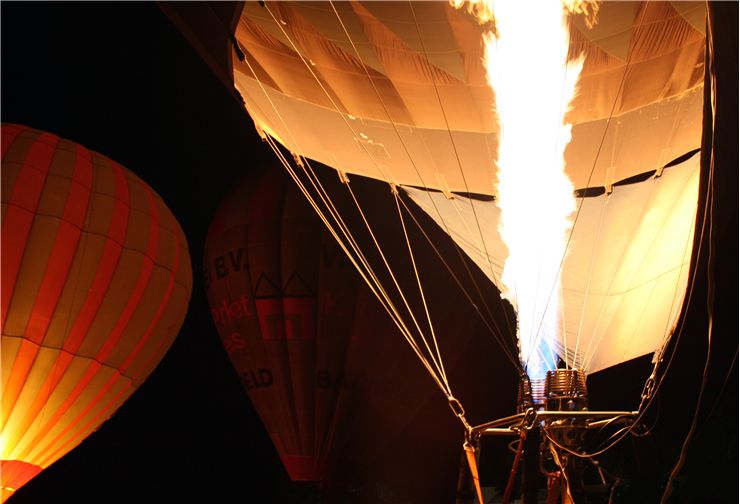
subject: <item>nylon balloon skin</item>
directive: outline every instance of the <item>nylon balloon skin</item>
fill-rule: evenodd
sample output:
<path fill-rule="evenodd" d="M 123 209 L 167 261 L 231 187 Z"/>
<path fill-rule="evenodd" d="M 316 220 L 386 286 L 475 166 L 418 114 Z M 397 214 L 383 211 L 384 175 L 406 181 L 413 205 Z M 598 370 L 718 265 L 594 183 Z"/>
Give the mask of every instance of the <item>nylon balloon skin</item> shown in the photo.
<path fill-rule="evenodd" d="M 240 52 L 233 51 L 233 80 L 259 130 L 298 155 L 334 167 L 341 175 L 356 174 L 401 186 L 468 253 L 499 288 L 504 288 L 497 265 L 510 259 L 511 245 L 487 246 L 500 236 L 497 204 L 507 201 L 499 156 L 504 152 L 499 122 L 506 108 L 495 103 L 493 90 L 486 82 L 482 54 L 487 27 L 465 11 L 443 2 L 361 2 L 326 4 L 280 2 L 276 4 L 245 4 L 235 34 Z M 579 14 L 568 17 L 568 59 L 584 56 L 583 67 L 570 107 L 562 105 L 565 121 L 572 125 L 572 138 L 564 150 L 565 172 L 577 191 L 600 189 L 602 196 L 579 199 L 572 238 L 563 253 L 553 255 L 553 265 L 562 265 L 562 303 L 555 302 L 561 289 L 542 272 L 532 276 L 534 289 L 553 313 L 547 325 L 534 309 L 528 320 L 565 336 L 552 338 L 554 350 L 569 364 L 595 372 L 657 350 L 668 340 L 678 316 L 688 277 L 698 172 L 697 159 L 689 166 L 684 156 L 699 149 L 701 134 L 706 4 L 691 2 L 600 2 L 595 25 Z M 526 159 L 526 151 L 551 152 L 535 129 L 536 118 L 549 108 L 540 103 L 531 117 L 521 113 L 537 100 L 523 98 L 509 117 L 530 118 L 522 128 L 521 147 L 513 150 L 512 174 L 522 175 L 521 194 L 512 199 L 523 205 L 514 217 L 533 215 L 538 223 L 555 208 L 534 191 L 540 187 L 549 198 L 555 186 L 534 169 L 547 163 Z M 529 57 L 516 58 L 513 72 L 493 63 L 490 75 L 511 76 L 549 87 L 536 61 L 543 43 L 533 21 L 514 46 L 534 49 Z M 543 246 L 543 232 L 534 232 L 532 224 L 508 225 L 536 243 L 519 248 L 526 254 Z M 683 177 L 662 170 L 683 158 Z M 496 196 L 466 201 L 465 193 Z M 525 338 L 531 333 L 519 319 Z M 534 68 L 539 79 L 525 76 Z M 539 95 L 535 86 L 528 96 Z"/>
<path fill-rule="evenodd" d="M 278 171 L 271 171 L 246 179 L 223 202 L 213 220 L 205 248 L 204 263 L 205 284 L 214 322 L 234 368 L 273 441 L 289 476 L 295 481 L 322 481 L 332 460 L 334 441 L 347 405 L 353 346 L 355 311 L 362 310 L 362 303 L 355 304 L 358 278 L 353 269 L 303 198 Z"/>
<path fill-rule="evenodd" d="M 493 160 L 499 147 L 499 128 L 493 93 L 486 80 L 482 38 L 486 28 L 463 9 L 456 9 L 447 2 L 369 2 L 278 2 L 271 4 L 245 3 L 235 33 L 241 53 L 232 52 L 233 79 L 254 122 L 292 152 L 347 172 L 411 186 L 493 195 L 499 177 Z M 572 139 L 565 152 L 566 172 L 576 188 L 611 184 L 663 164 L 697 147 L 695 140 L 700 129 L 704 50 L 704 2 L 625 2 L 599 2 L 598 23 L 589 28 L 583 15 L 571 16 L 570 59 L 582 53 L 585 59 L 577 93 L 565 120 L 573 125 Z M 527 35 L 533 46 L 542 43 L 535 29 Z M 532 135 L 531 146 L 536 148 L 540 139 Z M 522 60 L 522 67 L 536 63 Z"/>
<path fill-rule="evenodd" d="M 177 221 L 160 197 L 135 174 L 104 156 L 56 135 L 13 124 L 2 124 L 2 423 L 0 427 L 0 466 L 3 501 L 34 476 L 74 448 L 109 418 L 150 374 L 172 344 L 185 317 L 192 287 L 192 276 L 187 242 Z"/>

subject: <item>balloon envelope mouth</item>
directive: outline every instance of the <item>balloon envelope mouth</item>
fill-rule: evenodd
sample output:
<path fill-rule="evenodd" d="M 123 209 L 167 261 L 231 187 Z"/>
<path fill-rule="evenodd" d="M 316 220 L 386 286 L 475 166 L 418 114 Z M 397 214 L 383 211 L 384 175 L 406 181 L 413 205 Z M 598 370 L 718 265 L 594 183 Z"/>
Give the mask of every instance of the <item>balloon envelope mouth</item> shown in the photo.
<path fill-rule="evenodd" d="M 39 466 L 19 460 L 0 460 L 0 474 L 2 482 L 2 502 L 16 491 L 41 472 L 43 468 Z"/>
<path fill-rule="evenodd" d="M 325 465 L 325 461 L 315 456 L 287 455 L 282 455 L 282 460 L 283 464 L 287 471 L 289 476 L 292 481 L 313 482 L 319 482 L 324 479 Z"/>

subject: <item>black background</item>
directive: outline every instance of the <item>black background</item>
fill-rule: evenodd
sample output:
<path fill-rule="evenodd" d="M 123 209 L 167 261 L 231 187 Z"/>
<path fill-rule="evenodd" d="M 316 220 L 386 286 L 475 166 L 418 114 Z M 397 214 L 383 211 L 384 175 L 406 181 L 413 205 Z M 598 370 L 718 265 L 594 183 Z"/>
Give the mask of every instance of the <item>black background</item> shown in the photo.
<path fill-rule="evenodd" d="M 159 193 L 181 223 L 190 244 L 195 280 L 190 308 L 179 337 L 154 373 L 114 416 L 84 442 L 17 492 L 11 503 L 50 502 L 196 501 L 213 502 L 311 502 L 316 494 L 290 483 L 266 434 L 232 370 L 211 321 L 198 272 L 208 224 L 221 198 L 246 171 L 272 163 L 273 155 L 259 140 L 248 115 L 154 3 L 28 3 L 2 2 L 2 120 L 52 132 L 110 157 L 138 174 Z M 726 381 L 723 368 L 715 378 L 690 459 L 679 481 L 678 502 L 737 502 L 737 370 Z M 660 434 L 652 448 L 661 476 L 646 482 L 658 488 L 675 458 L 694 408 L 695 385 L 703 363 L 701 359 L 682 376 L 677 373 L 671 385 L 671 407 L 664 406 Z M 595 376 L 594 386 L 608 389 L 647 364 L 643 361 L 629 364 L 621 373 Z M 734 322 L 724 323 L 725 338 L 737 338 L 736 311 Z M 730 311 L 737 305 L 737 291 L 729 294 Z M 702 351 L 700 338 L 687 352 Z M 737 242 L 736 222 L 729 236 Z"/>
<path fill-rule="evenodd" d="M 272 160 L 272 153 L 261 144 L 247 115 L 153 2 L 20 3 L 2 2 L 2 120 L 48 131 L 107 155 L 138 174 L 159 193 L 181 223 L 189 241 L 195 280 L 189 312 L 179 335 L 158 368 L 117 413 L 82 444 L 18 491 L 11 502 L 91 502 L 171 500 L 178 498 L 216 502 L 245 502 L 276 502 L 290 497 L 291 487 L 276 454 L 229 363 L 211 321 L 198 273 L 207 228 L 220 199 L 245 172 Z"/>

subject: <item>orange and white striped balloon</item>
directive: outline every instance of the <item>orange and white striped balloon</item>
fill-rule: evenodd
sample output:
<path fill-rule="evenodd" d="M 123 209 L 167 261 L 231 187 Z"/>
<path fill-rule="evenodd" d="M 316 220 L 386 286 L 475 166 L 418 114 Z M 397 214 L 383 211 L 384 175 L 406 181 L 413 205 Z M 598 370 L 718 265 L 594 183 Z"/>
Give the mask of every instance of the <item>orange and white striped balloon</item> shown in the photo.
<path fill-rule="evenodd" d="M 0 469 L 3 501 L 34 476 L 75 447 L 109 418 L 148 376 L 172 344 L 185 317 L 192 287 L 192 276 L 187 243 L 180 226 L 161 198 L 137 176 L 104 156 L 55 135 L 13 124 L 2 124 L 2 344 L 2 386 L 0 438 Z"/>

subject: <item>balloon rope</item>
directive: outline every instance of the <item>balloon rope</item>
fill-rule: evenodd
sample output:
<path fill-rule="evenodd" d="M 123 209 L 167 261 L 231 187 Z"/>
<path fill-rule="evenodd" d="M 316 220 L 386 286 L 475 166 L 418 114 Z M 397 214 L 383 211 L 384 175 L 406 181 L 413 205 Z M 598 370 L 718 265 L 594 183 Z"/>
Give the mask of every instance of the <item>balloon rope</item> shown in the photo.
<path fill-rule="evenodd" d="M 546 437 L 553 446 L 561 450 L 566 452 L 575 457 L 587 459 L 598 456 L 608 451 L 630 434 L 631 430 L 638 423 L 637 421 L 616 431 L 613 435 L 609 437 L 607 441 L 609 444 L 593 452 L 587 453 L 576 451 L 561 444 L 550 434 L 547 428 L 542 429 Z"/>
<path fill-rule="evenodd" d="M 675 133 L 677 126 L 680 113 L 684 103 L 683 99 L 679 104 L 678 109 L 674 117 L 669 135 L 667 135 L 666 142 L 658 160 L 655 177 L 657 178 L 662 172 L 664 165 L 664 156 Z M 666 327 L 661 347 L 663 347 L 667 344 L 668 338 L 670 335 L 670 311 L 666 323 Z M 680 283 L 680 274 L 679 274 L 674 292 L 674 295 L 671 307 L 675 303 L 678 292 L 678 286 Z M 589 272 L 589 277 L 585 295 L 588 296 L 589 288 L 591 277 L 592 269 L 590 269 Z M 602 214 L 602 218 L 600 218 L 598 231 L 600 233 L 603 223 L 603 212 Z M 579 325 L 579 339 L 583 320 L 583 311 Z M 593 262 L 597 246 L 595 242 L 594 249 L 594 255 L 592 258 L 591 268 L 593 267 Z M 585 310 L 586 302 L 585 296 L 584 298 L 583 310 Z M 599 338 L 599 344 L 604 335 L 604 331 Z M 589 342 L 589 349 L 593 340 L 593 336 Z M 608 202 L 608 196 L 605 199 L 605 206 Z M 587 348 L 585 355 L 586 357 L 589 351 Z M 680 266 L 682 270 L 685 263 Z M 606 297 L 603 302 L 606 303 Z M 578 349 L 578 343 L 575 348 Z M 594 354 L 596 353 L 596 349 L 594 349 Z M 617 122 L 617 127 L 620 125 Z"/>
<path fill-rule="evenodd" d="M 656 384 L 654 380 L 658 373 L 658 369 L 665 359 L 665 352 L 668 346 L 667 342 L 657 353 L 652 371 L 643 388 L 641 405 L 639 406 L 640 412 L 633 425 L 637 425 L 650 407 L 655 399 L 672 365 L 681 339 L 683 335 L 687 317 L 683 315 L 677 328 L 673 331 L 674 339 L 670 354 L 664 370 Z M 708 219 L 712 191 L 711 187 L 714 176 L 714 164 L 710 162 L 707 184 L 703 200 L 704 206 L 699 234 L 699 242 L 694 249 L 702 250 L 707 233 L 711 233 L 711 223 Z M 683 302 L 683 306 L 687 307 L 691 305 L 696 286 L 696 282 L 699 271 L 698 264 L 700 254 L 697 254 L 687 290 L 687 295 Z M 715 117 L 714 104 L 712 104 L 712 117 Z"/>
<path fill-rule="evenodd" d="M 584 319 L 590 291 L 590 287 L 596 262 L 597 251 L 603 227 L 603 221 L 605 217 L 606 209 L 609 202 L 609 198 L 605 197 L 601 208 L 598 227 L 592 250 L 591 258 L 589 266 L 589 271 L 580 315 L 575 347 L 574 348 L 574 366 L 579 366 L 585 370 L 585 358 L 586 354 L 582 354 L 583 356 L 579 364 L 577 358 L 579 351 Z"/>
<path fill-rule="evenodd" d="M 493 279 L 495 283 L 503 289 L 503 284 L 499 275 L 496 274 L 492 263 L 490 254 L 488 254 L 485 245 L 485 240 L 483 234 L 480 232 L 480 237 L 481 241 L 479 242 L 478 237 L 468 224 L 468 221 L 464 217 L 457 198 L 453 198 L 450 200 L 460 220 L 463 224 L 473 243 L 477 253 L 484 257 L 487 262 Z M 471 209 L 473 206 L 473 201 L 470 197 Z M 508 330 L 512 330 L 510 326 Z"/>
<path fill-rule="evenodd" d="M 401 316 L 372 269 L 351 235 L 347 231 L 343 222 L 339 216 L 332 215 L 337 225 L 341 228 L 357 257 L 351 253 L 313 197 L 295 172 L 290 164 L 270 137 L 268 143 L 309 202 L 322 220 L 327 228 L 355 267 L 358 272 L 389 315 L 394 323 L 432 377 L 435 382 L 446 396 L 450 393 L 430 365 L 410 332 Z M 357 261 L 362 261 L 362 267 Z M 314 190 L 319 190 L 314 186 Z"/>
<path fill-rule="evenodd" d="M 354 251 L 363 263 L 365 267 L 386 298 L 385 301 L 391 304 L 391 302 L 369 264 L 360 250 L 350 232 L 323 188 L 319 189 L 306 171 L 307 175 L 311 181 L 315 191 L 320 195 L 325 206 L 331 213 L 333 219 L 342 230 L 344 236 L 352 246 Z M 290 129 L 264 87 L 253 68 L 245 57 L 245 62 L 249 68 L 254 78 L 258 83 L 273 110 L 290 136 L 294 146 L 301 156 L 301 151 Z M 320 216 L 329 229 L 334 233 L 333 229 L 318 206 L 295 173 L 287 160 L 282 158 L 283 164 L 305 195 L 313 205 L 315 210 Z M 290 40 L 293 47 L 296 52 L 309 69 L 326 94 L 326 91 L 320 81 L 315 75 L 308 64 L 295 46 L 287 33 L 283 29 L 283 34 Z M 269 9 L 267 9 L 278 27 L 282 29 L 281 25 Z M 272 145 L 271 146 L 280 159 L 282 155 L 276 146 Z M 343 245 L 343 250 L 351 257 L 340 239 L 334 235 L 338 242 Z M 356 135 L 350 124 L 345 119 L 345 123 L 352 132 Z M 372 160 L 372 157 L 365 148 L 365 151 Z M 360 271 L 359 266 L 353 262 L 356 268 Z M 373 290 L 377 297 L 379 291 Z M 332 104 L 337 108 L 335 104 L 332 99 Z M 340 116 L 345 118 L 340 112 Z M 364 278 L 367 283 L 368 278 Z"/>
<path fill-rule="evenodd" d="M 671 304 L 671 310 L 666 320 L 666 325 L 664 329 L 664 337 L 660 347 L 660 351 L 657 353 L 662 353 L 663 349 L 667 346 L 671 333 L 671 319 L 670 314 L 678 300 L 680 292 L 679 286 L 681 281 L 677 281 L 674 288 L 674 292 Z M 692 235 L 687 236 L 687 240 L 684 247 L 683 261 L 681 265 L 678 277 L 680 278 L 684 267 L 690 264 L 691 256 L 691 249 L 694 233 L 690 234 Z M 693 222 L 695 222 L 698 209 L 698 205 L 694 212 Z"/>
<path fill-rule="evenodd" d="M 595 356 L 600 345 L 608 331 L 611 324 L 616 314 L 623 305 L 626 295 L 632 289 L 616 294 L 621 296 L 617 305 L 606 318 L 602 327 L 602 319 L 606 314 L 608 302 L 614 293 L 614 278 L 613 276 L 602 302 L 599 314 L 594 325 L 594 332 L 588 342 L 583 359 L 583 367 L 588 368 Z M 657 285 L 657 280 L 652 282 L 652 286 L 645 302 L 641 303 L 641 314 L 647 308 Z M 628 284 L 636 277 L 640 269 L 640 265 L 644 263 L 645 255 L 643 255 L 643 259 L 634 269 L 630 280 Z M 624 353 L 630 345 L 631 340 L 625 346 Z M 674 269 L 665 273 L 670 273 Z"/>
<path fill-rule="evenodd" d="M 722 401 L 721 400 L 727 386 L 732 375 L 732 371 L 736 366 L 738 355 L 738 349 L 736 346 L 736 351 L 730 364 L 727 369 L 723 382 L 716 395 L 716 398 L 712 405 L 709 409 L 705 416 L 708 420 Z M 704 425 L 700 427 L 696 434 L 697 437 L 701 436 L 704 430 L 707 425 L 707 419 Z"/>
<path fill-rule="evenodd" d="M 359 247 L 328 197 L 311 179 L 314 189 L 321 197 L 331 216 L 352 248 L 357 257 L 363 264 L 363 268 L 358 264 L 353 254 L 348 250 L 344 241 L 339 237 L 337 232 L 282 153 L 270 137 L 265 136 L 271 148 L 326 226 L 353 264 L 373 293 L 378 298 L 382 305 L 407 341 L 430 373 L 435 381 L 446 395 L 447 391 L 431 368 L 411 335 L 402 318 L 396 309 Z M 290 130 L 249 62 L 245 57 L 245 62 L 260 86 L 268 101 L 296 146 L 297 144 Z M 372 277 L 371 281 L 368 275 Z"/>
<path fill-rule="evenodd" d="M 562 496 L 564 502 L 574 502 L 571 492 L 571 487 L 570 482 L 568 476 L 568 472 L 565 468 L 556 449 L 551 444 L 550 449 L 554 461 L 560 470 L 559 478 L 561 482 L 561 486 L 564 482 L 565 490 L 565 495 Z M 548 495 L 548 504 L 549 504 L 550 500 L 550 495 Z M 551 439 L 549 435 L 548 434 L 548 439 Z"/>
<path fill-rule="evenodd" d="M 521 365 L 519 361 L 514 355 L 501 336 L 501 331 L 496 322 L 495 318 L 491 315 L 491 321 L 497 327 L 491 327 L 488 321 L 479 310 L 478 306 L 461 283 L 461 281 L 443 258 L 441 253 L 437 247 L 417 219 L 414 214 L 402 198 L 400 200 L 406 212 L 413 220 L 431 247 L 448 271 L 471 305 L 478 313 L 482 321 L 492 335 L 496 338 L 496 342 L 500 345 L 505 354 L 517 369 L 521 369 Z"/>
<path fill-rule="evenodd" d="M 670 131 L 666 138 L 663 149 L 662 149 L 656 164 L 656 172 L 654 176 L 659 177 L 662 173 L 662 169 L 671 161 L 665 159 L 665 155 L 668 151 L 679 121 L 680 114 L 685 102 L 684 100 L 680 100 L 672 123 Z"/>
<path fill-rule="evenodd" d="M 362 137 L 352 126 L 343 112 L 325 86 L 314 70 L 312 65 L 302 54 L 290 35 L 285 29 L 282 24 L 275 16 L 267 4 L 265 4 L 265 8 L 272 18 L 275 24 L 280 30 L 286 39 L 290 42 L 291 46 L 328 100 L 334 109 L 342 119 L 344 123 L 356 139 Z M 379 164 L 368 150 L 364 143 L 358 141 L 358 145 L 371 161 L 380 174 L 381 178 L 390 184 L 394 183 L 390 176 L 383 170 L 383 166 Z M 257 80 L 256 74 L 250 64 L 250 69 Z M 281 120 L 282 124 L 287 128 L 285 122 Z M 278 113 L 273 103 L 272 108 Z M 291 134 L 291 140 L 295 141 Z"/>
<path fill-rule="evenodd" d="M 445 124 L 446 131 L 447 131 L 457 164 L 466 192 L 470 194 L 470 190 L 465 175 L 454 138 L 452 133 L 444 106 L 439 91 L 436 80 L 432 74 L 431 79 L 441 114 Z M 413 18 L 418 38 L 423 53 L 427 58 L 427 53 L 412 1 L 409 0 L 409 7 Z M 476 213 L 472 198 L 469 199 L 471 208 L 486 257 L 489 257 L 487 251 L 481 224 Z M 496 276 L 489 259 L 489 265 L 493 277 L 496 278 Z"/>
<path fill-rule="evenodd" d="M 688 454 L 689 446 L 696 430 L 702 403 L 708 380 L 711 360 L 714 312 L 715 286 L 713 280 L 715 254 L 714 245 L 712 238 L 716 238 L 712 224 L 715 210 L 714 200 L 715 146 L 717 126 L 716 101 L 717 93 L 717 84 L 715 70 L 715 61 L 713 33 L 713 14 L 707 6 L 707 47 L 705 59 L 705 76 L 709 77 L 711 88 L 710 92 L 711 102 L 711 142 L 709 146 L 709 171 L 707 181 L 707 195 L 705 201 L 705 210 L 703 214 L 702 239 L 705 234 L 705 227 L 708 222 L 708 236 L 706 257 L 707 295 L 705 308 L 708 321 L 707 340 L 707 349 L 700 387 L 695 409 L 691 423 L 681 448 L 679 456 L 670 474 L 663 494 L 660 503 L 665 503 L 672 494 L 675 479 L 683 467 Z M 677 344 L 674 347 L 674 356 Z"/>
<path fill-rule="evenodd" d="M 440 365 L 439 369 L 442 377 L 445 383 L 449 385 L 446 375 L 443 361 L 439 351 L 439 348 L 433 325 L 424 293 L 424 291 L 411 245 L 399 201 L 400 197 L 397 190 L 394 195 L 397 210 L 403 231 L 404 237 L 408 250 L 420 295 L 424 309 L 431 336 L 435 349 L 437 358 Z M 430 355 L 432 352 L 425 337 L 424 342 Z"/>
<path fill-rule="evenodd" d="M 709 376 L 709 371 L 711 359 L 711 349 L 713 330 L 713 312 L 710 300 L 707 304 L 708 311 L 709 323 L 707 335 L 707 351 L 703 370 L 701 383 L 695 409 L 689 429 L 682 444 L 679 456 L 669 476 L 663 493 L 661 497 L 660 504 L 666 503 L 673 492 L 674 482 L 684 465 L 688 454 L 688 449 L 697 427 L 699 415 L 704 397 Z M 709 296 L 711 299 L 712 293 Z"/>
<path fill-rule="evenodd" d="M 453 150 L 457 164 L 466 192 L 470 194 L 470 191 L 455 142 L 452 133 L 435 78 L 432 74 L 431 79 L 435 92 L 439 106 Z M 488 254 L 483 232 L 472 198 L 469 198 L 470 205 L 483 247 L 485 257 L 487 258 L 492 277 L 497 278 Z M 427 53 L 412 1 L 409 0 L 409 6 L 414 22 L 420 44 L 423 52 L 426 58 Z M 509 323 L 508 318 L 505 319 L 510 334 L 515 333 Z M 477 284 L 473 278 L 476 288 L 478 288 Z M 483 298 L 479 289 L 479 295 Z"/>
<path fill-rule="evenodd" d="M 562 300 L 564 299 L 564 291 L 562 281 L 560 283 L 560 297 L 561 301 L 560 306 L 560 315 L 561 327 L 563 342 L 563 350 L 562 352 L 565 365 L 566 370 L 572 367 L 569 365 L 568 355 L 567 334 L 565 324 L 565 304 Z M 575 362 L 575 352 L 573 361 Z M 571 366 L 575 369 L 575 365 Z"/>
<path fill-rule="evenodd" d="M 403 139 L 399 131 L 396 123 L 393 119 L 374 81 L 371 77 L 363 60 L 353 40 L 334 5 L 330 0 L 330 4 L 355 54 L 376 94 L 377 98 L 396 134 L 403 149 L 426 192 L 431 204 L 435 210 L 446 233 L 451 236 L 451 233 L 444 218 L 428 190 L 428 186 L 420 172 Z M 474 285 L 485 309 L 491 320 L 498 331 L 498 326 L 482 293 L 478 284 L 468 266 L 457 243 L 455 243 L 455 249 L 470 278 Z M 450 272 L 451 270 L 445 259 L 439 254 L 440 258 Z M 501 341 L 502 337 L 494 332 L 493 334 L 497 341 Z M 475 304 L 477 313 L 483 318 L 483 315 Z M 486 327 L 491 328 L 491 325 L 484 320 Z M 421 229 L 419 222 L 415 220 L 416 225 Z M 459 287 L 464 290 L 465 288 L 458 282 Z M 469 294 L 465 292 L 466 297 L 471 298 Z M 513 332 L 509 325 L 509 333 Z M 506 348 L 505 344 L 501 344 L 502 348 Z M 495 278 L 495 274 L 492 269 L 492 274 Z M 507 326 L 509 324 L 508 319 L 506 319 Z M 517 363 L 518 368 L 521 366 Z M 460 164 L 458 157 L 458 165 Z"/>
<path fill-rule="evenodd" d="M 346 239 L 351 242 L 354 250 L 373 279 L 377 287 L 373 292 L 384 305 L 389 313 L 393 312 L 392 318 L 414 351 L 421 360 L 445 395 L 451 396 L 448 386 L 443 385 L 439 375 L 433 371 L 427 360 L 423 355 L 405 323 L 387 294 L 383 289 L 381 283 L 364 257 L 343 221 L 334 208 L 331 200 L 323 189 L 319 189 L 306 171 L 316 191 L 322 199 L 324 204 L 331 214 L 336 223 L 341 227 Z M 375 237 L 349 184 L 346 185 L 369 232 L 406 308 L 417 329 L 423 335 L 403 293 Z M 282 117 L 247 58 L 245 58 L 245 62 L 265 95 L 273 110 L 290 136 L 294 146 L 300 155 L 300 149 L 290 129 Z M 295 45 L 268 7 L 267 9 L 274 21 L 291 43 L 294 49 L 324 91 L 328 95 L 325 89 Z M 327 227 L 331 228 L 328 220 L 305 188 L 300 187 L 324 222 Z M 284 165 L 298 185 L 302 184 L 292 170 L 289 163 L 283 157 Z M 354 132 L 340 111 L 340 115 L 344 120 L 346 125 Z M 363 275 L 363 279 L 370 285 L 368 278 Z M 354 266 L 359 270 L 358 264 L 353 261 Z M 366 153 L 372 158 L 363 144 Z M 435 360 L 435 367 L 440 368 Z M 277 150 L 277 146 L 273 146 L 273 150 Z M 381 299 L 381 292 L 385 299 Z M 332 104 L 336 105 L 332 99 Z M 340 243 L 342 242 L 335 236 Z"/>
<path fill-rule="evenodd" d="M 409 314 L 421 336 L 423 339 L 423 334 L 413 313 L 408 305 L 408 303 L 400 288 L 386 259 L 364 215 L 361 208 L 350 187 L 348 188 L 353 198 L 373 240 L 386 266 L 391 277 L 396 285 L 396 287 L 407 309 Z M 290 42 L 296 52 L 304 63 L 311 74 L 334 106 L 338 110 L 336 104 L 326 90 L 321 82 L 318 78 L 309 64 L 302 55 L 290 37 L 275 17 L 271 10 L 268 7 L 268 11 L 272 17 L 277 27 L 282 31 L 284 35 Z M 342 114 L 346 125 L 354 132 Z M 387 175 L 378 167 L 380 172 L 387 178 Z M 432 359 L 437 367 L 440 367 L 432 356 Z M 256 74 L 252 69 L 252 73 L 256 78 Z M 367 151 L 364 145 L 362 147 Z M 371 159 L 373 158 L 367 153 Z M 286 124 L 285 127 L 289 130 Z"/>
<path fill-rule="evenodd" d="M 536 352 L 540 357 L 542 362 L 547 362 L 547 359 L 542 350 L 542 345 L 537 344 L 543 340 L 543 332 L 541 329 L 555 286 L 558 284 L 557 279 L 553 284 L 549 295 L 544 307 L 542 316 L 536 333 L 532 335 L 531 331 L 534 331 L 536 315 L 536 302 L 532 308 L 530 329 L 530 333 L 527 340 L 531 341 L 530 345 L 525 370 L 528 365 L 532 355 Z M 540 263 L 537 269 L 537 279 L 535 292 L 540 292 L 542 268 L 542 260 L 543 254 L 541 251 L 540 256 Z M 552 346 L 549 342 L 545 342 L 551 358 L 550 362 L 557 365 L 557 361 Z M 560 278 L 560 267 L 558 273 L 556 278 Z"/>
<path fill-rule="evenodd" d="M 359 203 L 349 185 L 347 185 L 351 195 L 372 239 L 373 240 L 382 259 L 395 286 L 410 316 L 417 331 L 427 347 L 428 345 L 423 332 L 398 282 L 375 236 L 368 221 L 365 216 Z M 448 397 L 453 395 L 444 376 L 444 374 L 441 357 L 439 363 L 434 357 L 430 349 L 430 355 L 443 381 L 446 385 L 446 394 Z"/>
<path fill-rule="evenodd" d="M 420 337 L 424 343 L 428 351 L 437 373 L 432 374 L 439 384 L 446 396 L 451 396 L 452 393 L 446 378 L 441 360 L 437 361 L 434 356 L 429 347 L 423 332 L 409 304 L 407 299 L 396 278 L 382 250 L 362 209 L 351 188 L 347 185 L 349 191 L 355 204 L 380 255 L 391 279 Z M 373 275 L 377 284 L 379 289 L 384 293 L 397 318 L 401 321 L 405 329 L 404 335 L 428 368 L 432 372 L 425 357 L 421 357 L 423 353 L 419 347 L 415 337 L 411 333 L 407 327 L 403 318 L 397 310 L 394 304 L 384 290 L 381 282 Z M 368 263 L 368 268 L 371 268 Z"/>

